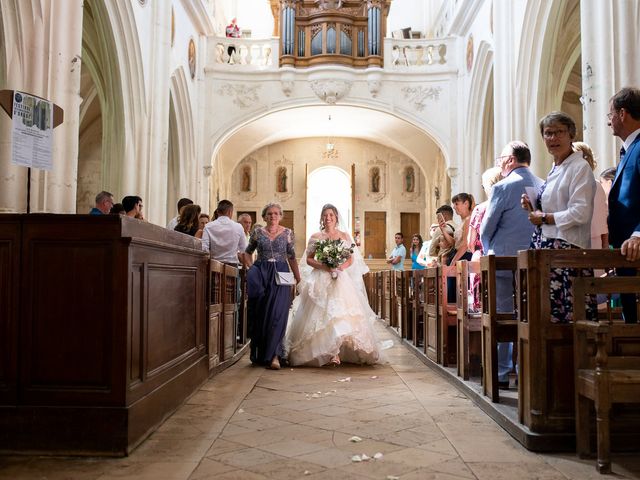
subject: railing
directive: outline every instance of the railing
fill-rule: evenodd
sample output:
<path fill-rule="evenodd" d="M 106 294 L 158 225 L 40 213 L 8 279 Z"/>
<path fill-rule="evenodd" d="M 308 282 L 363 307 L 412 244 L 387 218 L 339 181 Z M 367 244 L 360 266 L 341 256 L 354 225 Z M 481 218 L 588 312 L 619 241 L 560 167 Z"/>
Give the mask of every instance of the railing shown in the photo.
<path fill-rule="evenodd" d="M 429 70 L 439 67 L 446 66 L 449 68 L 453 67 L 453 60 L 454 39 L 450 38 L 436 39 L 397 39 L 387 38 L 385 41 L 384 52 L 385 50 L 384 68 L 388 70 L 408 69 L 413 70 Z"/>
<path fill-rule="evenodd" d="M 224 69 L 278 70 L 279 46 L 279 38 L 264 39 L 211 37 L 209 47 L 209 60 L 208 64 L 217 69 L 223 68 Z"/>

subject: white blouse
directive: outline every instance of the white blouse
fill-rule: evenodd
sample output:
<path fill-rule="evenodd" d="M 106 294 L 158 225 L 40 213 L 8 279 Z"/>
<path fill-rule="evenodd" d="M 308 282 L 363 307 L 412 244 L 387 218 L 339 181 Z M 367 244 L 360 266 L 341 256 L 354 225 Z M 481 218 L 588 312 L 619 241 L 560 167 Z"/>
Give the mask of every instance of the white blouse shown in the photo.
<path fill-rule="evenodd" d="M 542 232 L 545 237 L 560 239 L 581 248 L 590 248 L 591 240 L 591 223 L 596 185 L 592 171 L 589 165 L 584 159 L 581 152 L 575 152 L 565 159 L 559 166 L 555 166 L 547 177 L 547 183 L 541 199 L 542 211 L 548 213 L 552 213 L 555 221 L 554 225 L 542 224 Z"/>

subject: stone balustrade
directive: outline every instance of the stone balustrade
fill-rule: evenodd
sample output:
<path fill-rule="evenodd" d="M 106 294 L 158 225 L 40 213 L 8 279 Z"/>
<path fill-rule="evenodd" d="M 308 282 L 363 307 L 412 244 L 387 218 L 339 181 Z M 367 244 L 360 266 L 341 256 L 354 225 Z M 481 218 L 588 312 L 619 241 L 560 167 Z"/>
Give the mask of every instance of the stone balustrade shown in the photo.
<path fill-rule="evenodd" d="M 385 54 L 384 65 L 385 70 L 414 70 L 418 71 L 427 70 L 431 70 L 439 66 L 445 66 L 451 69 L 452 63 L 454 46 L 454 39 L 450 38 L 434 39 L 396 39 L 386 38 L 384 49 Z"/>
<path fill-rule="evenodd" d="M 263 39 L 239 38 L 211 37 L 209 41 L 209 65 L 213 68 L 252 70 L 277 70 L 279 67 L 279 38 Z"/>

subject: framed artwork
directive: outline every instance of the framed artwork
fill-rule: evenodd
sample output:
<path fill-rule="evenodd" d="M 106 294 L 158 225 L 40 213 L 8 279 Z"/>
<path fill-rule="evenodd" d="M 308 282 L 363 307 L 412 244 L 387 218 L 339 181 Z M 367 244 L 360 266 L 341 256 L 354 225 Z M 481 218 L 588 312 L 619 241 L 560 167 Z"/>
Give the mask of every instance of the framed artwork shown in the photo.
<path fill-rule="evenodd" d="M 188 62 L 191 78 L 194 79 L 196 71 L 196 48 L 194 40 L 190 39 L 188 47 Z"/>

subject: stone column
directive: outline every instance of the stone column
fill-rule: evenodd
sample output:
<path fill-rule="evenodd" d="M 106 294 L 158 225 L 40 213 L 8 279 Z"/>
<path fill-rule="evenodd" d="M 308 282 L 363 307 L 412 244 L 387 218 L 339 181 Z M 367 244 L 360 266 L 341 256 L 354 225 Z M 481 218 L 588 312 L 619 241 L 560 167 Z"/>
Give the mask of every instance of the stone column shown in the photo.
<path fill-rule="evenodd" d="M 637 67 L 637 59 L 640 55 L 640 45 L 637 40 L 640 21 L 640 3 L 634 0 L 621 0 L 606 2 L 595 0 L 581 0 L 580 6 L 581 10 L 582 72 L 584 139 L 592 148 L 597 158 L 599 171 L 617 165 L 620 142 L 613 137 L 607 123 L 607 114 L 609 110 L 609 99 L 616 91 L 625 86 L 640 87 L 640 72 Z"/>
<path fill-rule="evenodd" d="M 31 212 L 75 213 L 76 173 L 77 169 L 80 67 L 81 38 L 82 34 L 82 0 L 43 2 L 43 9 L 35 12 L 33 2 L 1 2 L 2 15 L 6 25 L 15 25 L 14 29 L 4 31 L 7 65 L 7 77 L 6 88 L 24 91 L 50 100 L 64 109 L 64 123 L 54 130 L 53 141 L 53 169 L 48 172 L 32 169 Z M 26 196 L 27 168 L 11 165 L 11 121 L 4 114 L 0 124 L 0 212 L 26 212 Z"/>
<path fill-rule="evenodd" d="M 146 98 L 147 107 L 145 140 L 140 146 L 139 152 L 144 152 L 142 156 L 144 167 L 144 171 L 138 183 L 139 189 L 143 193 L 145 219 L 159 225 L 165 225 L 167 213 L 168 139 L 170 79 L 171 56 L 166 53 L 170 51 L 170 29 L 162 27 L 170 25 L 171 11 L 171 2 L 154 2 L 148 6 L 153 7 L 153 46 L 149 74 L 150 78 L 149 87 L 149 92 Z M 196 80 L 201 72 L 205 56 L 203 51 L 196 51 Z M 185 158 L 180 160 L 190 165 L 193 160 Z M 196 42 L 198 50 L 202 50 L 202 42 Z"/>

